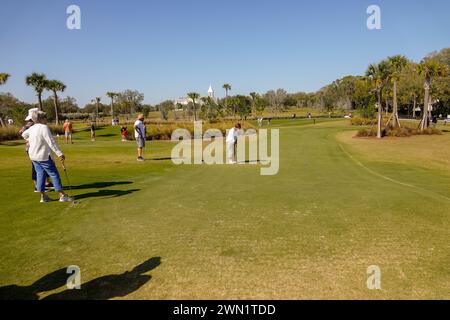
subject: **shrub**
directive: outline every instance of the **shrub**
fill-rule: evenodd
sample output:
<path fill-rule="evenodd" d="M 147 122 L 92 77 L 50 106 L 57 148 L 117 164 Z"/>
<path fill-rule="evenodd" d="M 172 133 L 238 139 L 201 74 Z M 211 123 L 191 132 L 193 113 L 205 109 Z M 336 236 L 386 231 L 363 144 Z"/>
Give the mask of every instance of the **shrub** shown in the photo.
<path fill-rule="evenodd" d="M 442 133 L 441 131 L 435 128 L 428 128 L 423 131 L 418 130 L 418 129 L 406 126 L 403 126 L 399 128 L 393 128 L 389 126 L 382 128 L 382 136 L 397 137 L 409 137 L 415 135 L 441 135 Z M 372 127 L 370 128 L 363 128 L 358 131 L 356 137 L 377 137 L 377 127 Z"/>
<path fill-rule="evenodd" d="M 377 123 L 377 119 L 371 118 L 364 118 L 357 117 L 350 119 L 351 126 L 352 125 L 357 126 L 374 125 Z"/>

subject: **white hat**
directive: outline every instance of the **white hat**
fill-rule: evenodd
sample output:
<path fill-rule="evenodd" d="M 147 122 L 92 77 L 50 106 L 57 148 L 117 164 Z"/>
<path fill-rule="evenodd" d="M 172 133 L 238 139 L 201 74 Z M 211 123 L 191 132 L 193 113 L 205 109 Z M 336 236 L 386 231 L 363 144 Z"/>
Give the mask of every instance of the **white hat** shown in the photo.
<path fill-rule="evenodd" d="M 30 121 L 32 119 L 32 115 L 35 111 L 36 112 L 40 110 L 37 108 L 33 108 L 28 110 L 28 114 L 26 118 L 25 117 L 25 121 Z"/>

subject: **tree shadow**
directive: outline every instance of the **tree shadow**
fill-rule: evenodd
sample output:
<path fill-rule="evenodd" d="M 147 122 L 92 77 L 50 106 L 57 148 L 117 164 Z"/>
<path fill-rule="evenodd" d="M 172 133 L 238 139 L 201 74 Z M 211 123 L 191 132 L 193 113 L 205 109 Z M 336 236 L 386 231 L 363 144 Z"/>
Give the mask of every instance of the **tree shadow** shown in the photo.
<path fill-rule="evenodd" d="M 73 190 L 86 189 L 97 189 L 109 187 L 119 185 L 125 185 L 132 184 L 132 182 L 130 181 L 119 181 L 117 182 L 98 182 L 85 184 L 71 187 Z"/>
<path fill-rule="evenodd" d="M 92 280 L 86 283 L 81 283 L 81 289 L 67 289 L 61 292 L 47 296 L 42 300 L 102 300 L 111 299 L 117 297 L 123 297 L 139 289 L 152 278 L 145 274 L 159 266 L 161 263 L 161 257 L 153 257 L 132 269 L 121 274 L 115 274 L 103 276 Z M 47 275 L 38 280 L 30 286 L 22 286 L 12 285 L 0 287 L 0 300 L 39 300 L 38 293 L 41 293 L 57 289 L 66 284 L 67 280 L 70 275 L 66 273 L 66 268 L 62 268 Z"/>
<path fill-rule="evenodd" d="M 78 200 L 90 198 L 103 197 L 109 197 L 114 198 L 130 194 L 137 191 L 140 191 L 140 189 L 131 189 L 129 190 L 100 190 L 95 192 L 91 192 L 75 196 L 75 199 Z"/>

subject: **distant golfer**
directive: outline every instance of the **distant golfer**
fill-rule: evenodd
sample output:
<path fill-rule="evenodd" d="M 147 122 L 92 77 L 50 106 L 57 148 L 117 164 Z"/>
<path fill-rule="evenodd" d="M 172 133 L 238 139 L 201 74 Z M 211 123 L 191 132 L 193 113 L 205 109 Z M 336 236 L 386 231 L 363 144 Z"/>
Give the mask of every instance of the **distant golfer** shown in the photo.
<path fill-rule="evenodd" d="M 95 141 L 96 137 L 96 129 L 95 122 L 91 121 L 90 125 L 91 137 L 91 141 Z"/>
<path fill-rule="evenodd" d="M 139 114 L 137 119 L 135 123 L 134 122 L 135 137 L 137 144 L 137 151 L 138 155 L 137 160 L 140 161 L 144 161 L 144 158 L 142 157 L 142 153 L 144 146 L 145 148 L 146 134 L 146 128 L 144 122 L 144 116 L 143 114 Z"/>
<path fill-rule="evenodd" d="M 227 149 L 228 163 L 231 164 L 235 164 L 236 162 L 235 149 L 236 151 L 237 140 L 241 126 L 238 122 L 233 128 L 229 130 L 226 139 Z"/>
<path fill-rule="evenodd" d="M 36 111 L 32 113 L 32 118 L 34 125 L 32 126 L 22 134 L 23 138 L 29 143 L 29 155 L 37 174 L 37 182 L 36 187 L 38 192 L 41 193 L 41 203 L 45 203 L 52 200 L 45 194 L 45 174 L 51 177 L 56 192 L 60 194 L 59 202 L 66 202 L 73 201 L 73 198 L 69 197 L 63 190 L 59 173 L 51 156 L 52 151 L 57 155 L 62 163 L 64 163 L 65 157 L 58 147 L 47 124 L 46 114 L 41 111 Z"/>
<path fill-rule="evenodd" d="M 127 128 L 126 126 L 122 126 L 120 130 L 121 132 L 121 136 L 122 142 L 126 142 L 127 140 Z"/>
<path fill-rule="evenodd" d="M 72 145 L 73 143 L 72 138 L 72 134 L 73 128 L 72 124 L 67 118 L 63 126 L 65 134 L 65 140 L 67 145 L 69 142 L 69 140 Z"/>

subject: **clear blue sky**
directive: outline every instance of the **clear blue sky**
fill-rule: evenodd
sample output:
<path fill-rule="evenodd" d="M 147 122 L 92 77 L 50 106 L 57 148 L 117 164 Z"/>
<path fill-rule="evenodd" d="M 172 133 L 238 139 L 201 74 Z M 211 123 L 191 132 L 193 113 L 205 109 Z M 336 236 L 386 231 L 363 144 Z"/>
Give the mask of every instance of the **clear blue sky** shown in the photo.
<path fill-rule="evenodd" d="M 232 83 L 232 94 L 247 94 L 252 91 L 263 92 L 281 87 L 291 92 L 316 90 L 337 78 L 350 74 L 363 74 L 368 64 L 394 54 L 403 54 L 417 62 L 430 52 L 450 46 L 450 0 L 369 0 L 316 1 L 286 0 L 231 0 L 225 1 L 207 0 L 117 0 L 113 1 L 91 0 L 2 0 L 0 6 L 0 71 L 12 74 L 9 82 L 0 88 L 2 92 L 8 91 L 26 102 L 35 102 L 36 98 L 32 89 L 24 84 L 24 77 L 33 71 L 45 73 L 48 77 L 61 80 L 69 87 L 63 95 L 75 96 L 81 107 L 95 96 L 104 96 L 106 91 L 118 91 L 126 89 L 137 89 L 145 94 L 145 102 L 154 104 L 164 99 L 173 99 L 185 95 L 189 90 L 205 94 L 211 82 L 218 96 L 223 96 L 222 83 Z M 366 10 L 369 4 L 378 4 L 382 11 L 382 30 L 369 31 L 366 27 Z M 74 3 L 81 7 L 82 30 L 67 30 L 66 25 L 66 7 Z"/>

